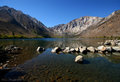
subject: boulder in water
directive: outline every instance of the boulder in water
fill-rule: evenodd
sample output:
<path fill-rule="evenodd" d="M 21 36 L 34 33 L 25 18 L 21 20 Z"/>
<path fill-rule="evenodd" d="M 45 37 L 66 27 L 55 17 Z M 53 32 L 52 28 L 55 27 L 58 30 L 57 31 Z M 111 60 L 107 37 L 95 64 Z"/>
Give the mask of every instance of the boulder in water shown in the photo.
<path fill-rule="evenodd" d="M 75 58 L 75 62 L 78 63 L 82 63 L 83 61 L 83 56 L 79 55 Z"/>
<path fill-rule="evenodd" d="M 79 47 L 81 53 L 86 54 L 87 52 L 87 47 Z"/>
<path fill-rule="evenodd" d="M 63 50 L 59 47 L 54 47 L 56 48 L 53 48 L 51 52 L 53 53 L 57 53 Z"/>
<path fill-rule="evenodd" d="M 90 46 L 92 47 L 88 47 L 87 50 L 94 53 L 96 51 L 94 47 Z"/>
<path fill-rule="evenodd" d="M 45 51 L 45 49 L 41 47 L 38 47 L 37 50 L 37 52 L 44 51 Z"/>

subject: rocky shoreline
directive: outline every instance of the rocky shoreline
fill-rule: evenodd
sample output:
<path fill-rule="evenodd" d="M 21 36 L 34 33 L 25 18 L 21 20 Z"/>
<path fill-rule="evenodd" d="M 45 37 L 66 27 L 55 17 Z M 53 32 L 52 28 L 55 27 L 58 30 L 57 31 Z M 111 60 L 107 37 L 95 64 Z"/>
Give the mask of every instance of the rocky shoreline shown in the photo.
<path fill-rule="evenodd" d="M 7 45 L 4 49 L 2 45 L 0 48 L 0 59 L 1 57 L 0 62 L 0 82 L 2 80 L 5 74 L 11 70 L 12 69 L 7 67 L 9 61 L 7 60 L 11 57 L 8 56 L 8 54 L 13 54 L 11 55 L 16 54 L 17 54 L 21 52 L 22 48 L 20 48 L 14 45 L 8 45 L 8 47 Z"/>
<path fill-rule="evenodd" d="M 74 62 L 79 63 L 81 63 L 82 64 L 84 60 L 84 56 L 82 54 L 92 53 L 96 53 L 109 54 L 107 53 L 112 54 L 114 52 L 120 53 L 120 40 L 107 40 L 104 42 L 98 42 L 99 46 L 97 47 L 89 46 L 85 46 L 73 47 L 75 48 L 71 47 L 65 47 L 63 48 L 59 47 L 55 47 L 50 51 L 53 53 L 58 53 L 56 54 L 63 53 L 78 53 L 81 55 L 77 55 L 74 60 Z M 11 68 L 7 68 L 7 63 L 9 62 L 7 58 L 8 58 L 8 54 L 12 54 L 11 55 L 15 54 L 19 54 L 21 51 L 23 49 L 14 45 L 10 45 L 3 47 L 1 45 L 0 50 L 0 59 L 1 57 L 0 64 L 0 80 L 3 79 L 4 75 L 11 70 Z M 40 47 L 38 47 L 36 51 L 39 52 L 43 52 L 47 49 Z"/>
<path fill-rule="evenodd" d="M 104 42 L 99 42 L 97 43 L 101 45 L 97 47 L 89 46 L 90 47 L 82 46 L 74 48 L 67 47 L 63 48 L 59 47 L 56 47 L 51 50 L 52 53 L 59 53 L 57 54 L 62 53 L 79 53 L 86 54 L 90 52 L 93 53 L 100 53 L 105 54 L 109 53 L 112 54 L 114 52 L 120 52 L 120 40 L 107 40 Z M 83 61 L 83 57 L 80 56 L 82 55 L 78 55 L 75 59 L 75 63 L 76 62 L 82 61 L 81 62 Z M 44 51 L 45 49 L 41 47 L 38 47 L 37 49 L 38 53 L 40 51 Z M 77 60 L 79 61 L 76 61 Z"/>
<path fill-rule="evenodd" d="M 54 53 L 61 53 L 59 52 L 68 53 L 72 53 L 76 52 L 80 53 L 85 54 L 88 52 L 97 53 L 95 52 L 100 53 L 105 53 L 103 54 L 107 53 L 118 52 L 120 52 L 120 40 L 107 40 L 103 43 L 102 41 L 101 44 L 101 45 L 97 47 L 89 46 L 90 47 L 82 46 L 75 48 L 66 47 L 64 48 L 57 47 L 53 48 L 51 52 Z"/>

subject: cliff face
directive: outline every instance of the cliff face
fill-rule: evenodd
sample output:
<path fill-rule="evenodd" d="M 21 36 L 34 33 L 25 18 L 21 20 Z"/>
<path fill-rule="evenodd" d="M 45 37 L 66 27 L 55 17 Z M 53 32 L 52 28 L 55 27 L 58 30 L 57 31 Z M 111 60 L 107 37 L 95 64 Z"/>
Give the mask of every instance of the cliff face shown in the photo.
<path fill-rule="evenodd" d="M 6 7 L 8 6 L 2 6 L 4 7 L 0 7 L 0 34 L 3 35 L 11 35 L 13 33 L 17 35 L 23 35 L 28 37 L 41 36 L 45 37 L 49 37 L 49 31 L 44 24 L 43 24 L 39 21 L 38 21 L 34 18 L 30 17 L 30 16 L 25 14 L 20 11 L 16 10 L 12 8 Z"/>

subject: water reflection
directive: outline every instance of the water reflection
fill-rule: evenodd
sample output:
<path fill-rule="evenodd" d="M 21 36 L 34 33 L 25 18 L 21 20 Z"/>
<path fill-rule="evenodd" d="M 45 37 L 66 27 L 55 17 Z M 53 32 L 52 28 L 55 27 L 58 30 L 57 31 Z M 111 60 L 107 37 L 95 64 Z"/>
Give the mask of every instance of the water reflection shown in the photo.
<path fill-rule="evenodd" d="M 120 80 L 120 57 L 118 52 L 117 55 L 113 54 L 104 54 L 94 53 L 96 54 L 90 53 L 86 54 L 86 55 L 78 53 L 71 53 L 67 54 L 61 53 L 59 54 L 51 53 L 51 48 L 58 46 L 60 47 L 64 47 L 68 46 L 70 47 L 89 46 L 98 46 L 98 42 L 104 41 L 104 39 L 53 39 L 47 38 L 49 39 L 21 39 L 9 40 L 11 39 L 5 40 L 0 40 L 1 45 L 4 46 L 10 45 L 12 44 L 20 47 L 24 49 L 22 51 L 21 53 L 16 55 L 11 55 L 14 57 L 9 60 L 10 61 L 8 65 L 8 67 L 14 67 L 6 76 L 6 78 L 11 78 L 14 80 L 15 79 L 22 75 L 26 74 L 25 75 L 25 76 L 21 78 L 26 81 L 41 81 L 43 80 L 48 82 L 49 81 L 83 81 L 81 80 L 89 81 L 93 81 L 97 80 L 102 81 L 116 81 L 116 82 Z M 78 64 L 74 62 L 74 60 L 77 55 L 83 55 L 85 59 L 83 64 Z M 36 50 L 38 46 L 39 46 L 43 47 L 47 49 L 45 52 L 37 53 Z M 21 73 L 17 75 L 16 74 L 16 78 L 12 78 L 18 71 L 22 72 L 22 74 Z M 23 69 L 22 70 L 22 71 L 19 70 Z M 24 74 L 23 72 L 24 70 Z"/>
<path fill-rule="evenodd" d="M 22 64 L 26 61 L 31 59 L 37 56 L 39 54 L 36 51 L 37 47 L 39 46 L 43 47 L 47 49 L 48 48 L 52 48 L 58 46 L 63 48 L 67 46 L 72 47 L 87 46 L 95 46 L 95 47 L 99 45 L 98 42 L 104 41 L 104 39 L 56 39 L 49 38 L 45 39 L 4 39 L 6 40 L 1 39 L 0 41 L 0 45 L 2 45 L 4 47 L 8 45 L 15 45 L 20 47 L 23 48 L 22 52 L 20 54 L 16 55 L 12 55 L 13 57 L 10 61 L 12 62 L 9 62 L 9 66 L 12 66 Z M 90 55 L 87 55 L 89 59 L 90 58 L 92 57 L 93 58 L 97 56 L 102 56 L 103 58 L 103 56 L 109 60 L 110 61 L 116 63 L 120 63 L 120 57 L 118 52 L 116 56 L 116 53 L 115 53 L 111 55 L 110 54 L 106 55 L 96 53 L 98 54 L 96 55 L 91 54 L 93 53 L 87 53 Z M 73 55 L 80 55 L 77 53 L 75 54 Z M 110 55 L 111 56 L 107 56 L 109 55 Z"/>

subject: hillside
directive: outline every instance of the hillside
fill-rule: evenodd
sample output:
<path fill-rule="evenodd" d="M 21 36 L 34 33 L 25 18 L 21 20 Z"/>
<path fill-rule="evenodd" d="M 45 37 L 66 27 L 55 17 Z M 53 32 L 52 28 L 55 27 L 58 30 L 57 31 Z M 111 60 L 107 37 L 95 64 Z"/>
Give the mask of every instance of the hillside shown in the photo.
<path fill-rule="evenodd" d="M 27 15 L 20 11 L 6 6 L 2 6 L 4 7 L 0 7 L 0 38 L 3 37 L 16 37 L 14 36 L 21 37 L 30 37 L 28 38 L 37 37 L 78 37 L 76 38 L 85 37 L 120 37 L 120 10 L 114 12 L 110 15 L 106 17 L 103 18 L 99 17 L 86 16 L 75 19 L 66 24 L 60 24 L 50 28 L 47 27 L 42 23 L 36 19 L 28 15 Z"/>
<path fill-rule="evenodd" d="M 80 34 L 80 38 L 81 36 L 84 37 L 120 37 L 120 10 L 113 12 L 112 14 L 107 17 L 106 17 L 96 25 L 94 26 L 92 26 L 84 31 Z"/>
<path fill-rule="evenodd" d="M 16 10 L 12 8 L 6 7 L 8 6 L 2 6 L 4 7 L 0 7 L 0 35 L 2 36 L 6 35 L 4 36 L 12 35 L 16 35 L 28 37 L 38 37 L 36 36 L 43 37 L 50 37 L 49 35 L 49 31 L 44 24 L 43 24 L 39 21 L 38 21 L 34 18 L 30 17 L 30 16 L 25 14 L 20 11 Z"/>

